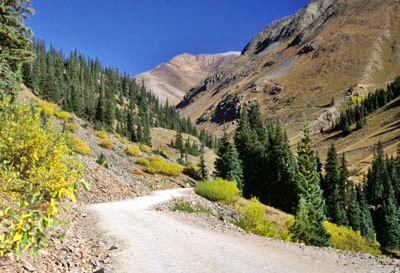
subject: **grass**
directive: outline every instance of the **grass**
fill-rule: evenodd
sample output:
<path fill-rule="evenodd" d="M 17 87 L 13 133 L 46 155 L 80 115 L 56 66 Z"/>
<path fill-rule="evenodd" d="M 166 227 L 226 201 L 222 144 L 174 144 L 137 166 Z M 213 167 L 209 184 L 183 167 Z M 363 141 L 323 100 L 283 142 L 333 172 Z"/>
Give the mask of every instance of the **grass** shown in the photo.
<path fill-rule="evenodd" d="M 190 213 L 203 213 L 209 215 L 213 215 L 211 209 L 206 208 L 202 205 L 198 203 L 194 204 L 186 200 L 180 199 L 174 199 L 173 202 L 173 211 L 178 211 Z"/>
<path fill-rule="evenodd" d="M 233 203 L 237 201 L 240 195 L 240 191 L 237 187 L 236 183 L 231 181 L 225 180 L 221 178 L 217 178 L 211 181 L 209 180 L 204 180 L 196 183 L 194 190 L 198 194 L 212 201 L 220 201 L 226 203 Z"/>

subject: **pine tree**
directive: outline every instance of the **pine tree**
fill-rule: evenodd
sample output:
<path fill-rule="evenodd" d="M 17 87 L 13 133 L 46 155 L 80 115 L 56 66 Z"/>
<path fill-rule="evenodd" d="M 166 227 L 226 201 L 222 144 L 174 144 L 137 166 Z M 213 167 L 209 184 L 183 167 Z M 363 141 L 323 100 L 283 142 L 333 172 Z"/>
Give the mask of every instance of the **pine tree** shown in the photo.
<path fill-rule="evenodd" d="M 202 145 L 200 153 L 200 160 L 199 164 L 200 170 L 200 174 L 202 179 L 207 179 L 208 177 L 208 171 L 205 162 L 205 156 L 204 158 L 205 150 L 204 150 L 205 148 L 203 144 Z"/>
<path fill-rule="evenodd" d="M 219 146 L 217 152 L 218 157 L 215 162 L 216 176 L 232 181 L 236 182 L 239 188 L 242 188 L 242 176 L 243 178 L 242 169 L 242 164 L 235 146 L 229 140 L 226 128 L 225 126 L 223 136 L 219 142 Z"/>
<path fill-rule="evenodd" d="M 385 197 L 385 188 L 387 189 L 389 181 L 389 177 L 387 171 L 386 163 L 384 157 L 383 148 L 381 142 L 379 142 L 376 148 L 374 161 L 373 161 L 371 170 L 368 173 L 368 182 L 367 191 L 368 203 L 374 206 L 381 206 Z"/>
<path fill-rule="evenodd" d="M 179 131 L 177 131 L 175 139 L 174 148 L 180 151 L 183 151 L 184 147 L 182 135 L 183 134 Z"/>
<path fill-rule="evenodd" d="M 359 204 L 360 212 L 360 227 L 361 235 L 367 238 L 369 242 L 374 243 L 375 241 L 375 231 L 374 227 L 371 213 L 369 209 L 365 195 L 365 194 L 362 188 L 358 188 L 357 191 L 357 200 Z"/>
<path fill-rule="evenodd" d="M 358 200 L 357 199 L 357 193 L 355 188 L 354 188 L 352 184 L 348 189 L 348 195 L 349 199 L 347 212 L 348 224 L 349 226 L 353 228 L 353 230 L 360 230 L 361 228 L 361 212 Z"/>
<path fill-rule="evenodd" d="M 335 221 L 333 220 L 335 213 L 335 208 L 337 196 L 339 194 L 338 187 L 340 176 L 340 172 L 339 165 L 337 159 L 336 147 L 332 144 L 328 151 L 326 163 L 325 168 L 325 175 L 321 181 L 321 187 L 326 204 L 326 214 L 330 220 Z"/>
<path fill-rule="evenodd" d="M 30 39 L 31 31 L 24 23 L 25 20 L 29 14 L 33 14 L 33 10 L 30 6 L 31 2 L 30 0 L 21 0 L 17 1 L 3 1 L 0 5 L 0 90 L 10 93 L 15 92 L 18 88 L 18 82 L 20 81 L 21 65 L 33 59 L 33 54 L 31 50 L 32 42 Z"/>
<path fill-rule="evenodd" d="M 382 220 L 383 220 L 380 231 L 377 235 L 378 240 L 380 243 L 382 248 L 386 250 L 393 250 L 400 251 L 400 209 L 394 197 L 394 192 L 391 186 L 389 189 L 388 197 L 385 201 L 384 207 L 382 212 L 383 214 Z"/>
<path fill-rule="evenodd" d="M 296 178 L 299 189 L 299 195 L 300 197 L 299 206 L 296 213 L 295 222 L 292 228 L 292 232 L 294 233 L 294 238 L 307 244 L 319 246 L 328 246 L 329 235 L 324 227 L 323 222 L 325 220 L 324 209 L 324 203 L 322 197 L 322 193 L 319 184 L 319 177 L 316 169 L 315 156 L 311 146 L 311 138 L 309 129 L 306 123 L 303 130 L 304 136 L 298 147 L 298 172 Z"/>

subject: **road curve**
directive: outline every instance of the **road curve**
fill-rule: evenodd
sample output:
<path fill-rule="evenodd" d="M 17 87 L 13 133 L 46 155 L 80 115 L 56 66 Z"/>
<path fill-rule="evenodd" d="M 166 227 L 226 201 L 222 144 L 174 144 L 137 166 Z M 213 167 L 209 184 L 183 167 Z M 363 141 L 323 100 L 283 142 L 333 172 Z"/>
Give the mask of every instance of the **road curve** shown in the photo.
<path fill-rule="evenodd" d="M 350 272 L 392 272 L 394 266 L 386 266 L 370 261 L 363 263 L 344 259 L 339 254 L 331 256 L 330 253 L 337 253 L 332 250 L 319 250 L 315 248 L 301 247 L 293 244 L 270 240 L 246 234 L 234 234 L 212 231 L 183 221 L 165 212 L 150 210 L 153 206 L 184 194 L 191 189 L 178 189 L 155 192 L 151 195 L 124 201 L 89 205 L 88 210 L 97 216 L 99 229 L 107 235 L 118 240 L 121 244 L 114 266 L 114 273 L 190 273 L 215 273 L 219 272 L 240 273 L 308 273 L 319 272 L 327 273 Z"/>

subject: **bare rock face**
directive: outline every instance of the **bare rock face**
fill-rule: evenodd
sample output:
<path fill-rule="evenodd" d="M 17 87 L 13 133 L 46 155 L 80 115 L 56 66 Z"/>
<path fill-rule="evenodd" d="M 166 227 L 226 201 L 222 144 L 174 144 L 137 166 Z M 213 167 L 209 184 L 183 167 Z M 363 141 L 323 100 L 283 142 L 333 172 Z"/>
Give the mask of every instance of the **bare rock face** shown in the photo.
<path fill-rule="evenodd" d="M 226 52 L 228 53 L 214 54 L 205 54 L 193 55 L 185 53 L 177 56 L 170 60 L 169 62 L 159 65 L 153 69 L 140 74 L 135 77 L 138 83 L 144 82 L 144 85 L 149 89 L 163 102 L 167 100 L 174 105 L 178 103 L 191 88 L 198 84 L 201 80 L 225 65 L 230 63 L 239 56 L 239 52 Z"/>

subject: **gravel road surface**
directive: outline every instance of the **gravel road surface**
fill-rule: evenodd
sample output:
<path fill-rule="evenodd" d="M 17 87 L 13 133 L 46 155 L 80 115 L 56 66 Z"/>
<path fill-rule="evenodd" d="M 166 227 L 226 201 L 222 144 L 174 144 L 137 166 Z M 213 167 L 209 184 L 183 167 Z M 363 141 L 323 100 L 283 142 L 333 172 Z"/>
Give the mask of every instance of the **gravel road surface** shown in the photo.
<path fill-rule="evenodd" d="M 315 272 L 332 273 L 369 273 L 400 272 L 398 264 L 389 262 L 383 263 L 374 258 L 363 255 L 344 254 L 333 249 L 321 249 L 313 247 L 302 246 L 238 232 L 218 231 L 199 226 L 183 217 L 166 212 L 151 210 L 153 206 L 188 193 L 191 189 L 180 189 L 155 192 L 151 195 L 125 201 L 97 204 L 88 207 L 98 220 L 97 227 L 108 236 L 116 241 L 119 245 L 114 254 L 114 264 L 110 272 L 119 273 L 190 273 L 215 273 L 219 272 L 240 273 L 311 273 Z"/>

